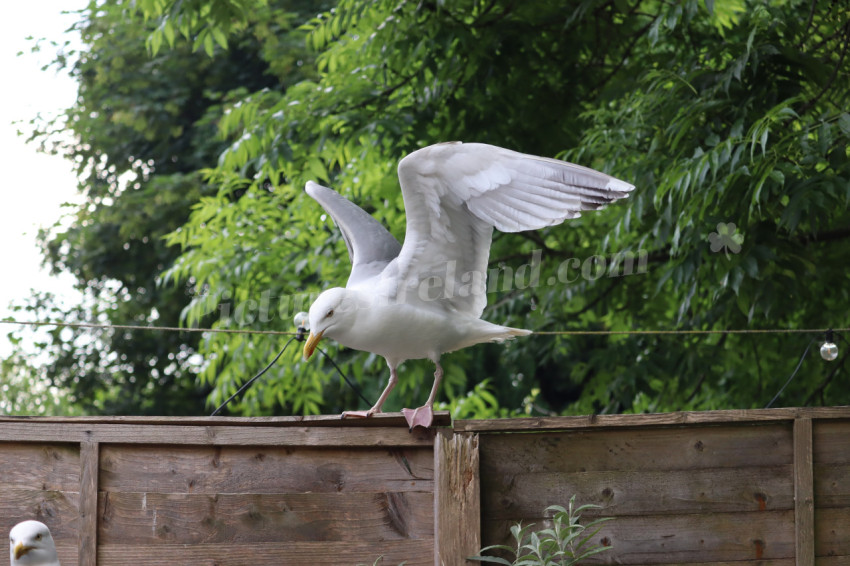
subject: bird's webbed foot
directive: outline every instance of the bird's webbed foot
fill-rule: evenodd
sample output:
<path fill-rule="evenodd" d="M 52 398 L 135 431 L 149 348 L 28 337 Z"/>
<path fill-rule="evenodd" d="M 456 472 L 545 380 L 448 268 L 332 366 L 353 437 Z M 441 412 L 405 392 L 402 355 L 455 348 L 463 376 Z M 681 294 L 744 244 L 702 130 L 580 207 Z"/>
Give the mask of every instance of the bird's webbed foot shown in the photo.
<path fill-rule="evenodd" d="M 403 408 L 402 411 L 409 426 L 410 430 L 417 426 L 428 428 L 432 425 L 434 415 L 432 406 L 430 404 L 414 409 Z"/>
<path fill-rule="evenodd" d="M 341 419 L 352 418 L 367 418 L 371 417 L 376 413 L 380 412 L 380 410 L 376 410 L 373 406 L 373 408 L 363 411 L 344 411 L 341 415 Z"/>

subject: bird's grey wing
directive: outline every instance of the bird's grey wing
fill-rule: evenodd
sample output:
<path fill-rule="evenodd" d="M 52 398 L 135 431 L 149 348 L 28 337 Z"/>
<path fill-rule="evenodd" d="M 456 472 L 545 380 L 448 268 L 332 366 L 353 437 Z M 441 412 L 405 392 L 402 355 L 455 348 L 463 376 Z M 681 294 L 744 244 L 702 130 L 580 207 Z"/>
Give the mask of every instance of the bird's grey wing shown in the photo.
<path fill-rule="evenodd" d="M 346 285 L 351 286 L 380 274 L 391 260 L 397 257 L 401 249 L 399 242 L 376 220 L 361 208 L 333 190 L 310 181 L 305 186 L 306 193 L 319 203 L 331 217 L 340 230 L 348 250 L 353 269 Z"/>
<path fill-rule="evenodd" d="M 393 267 L 405 283 L 407 296 L 411 296 L 409 289 L 418 288 L 417 297 L 433 301 L 442 277 L 442 296 L 438 299 L 445 307 L 480 316 L 486 304 L 484 289 L 493 226 L 504 232 L 530 230 L 558 224 L 567 219 L 578 217 L 582 211 L 600 209 L 612 201 L 626 196 L 635 186 L 595 170 L 558 160 L 532 156 L 485 144 L 450 142 L 430 146 L 409 154 L 399 163 L 399 176 L 405 204 L 407 223 L 404 245 Z"/>

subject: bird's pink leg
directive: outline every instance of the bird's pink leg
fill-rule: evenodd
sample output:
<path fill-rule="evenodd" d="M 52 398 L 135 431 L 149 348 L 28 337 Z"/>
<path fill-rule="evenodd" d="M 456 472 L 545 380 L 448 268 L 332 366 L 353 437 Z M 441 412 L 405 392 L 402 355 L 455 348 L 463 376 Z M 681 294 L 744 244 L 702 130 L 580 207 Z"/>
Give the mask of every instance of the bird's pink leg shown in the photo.
<path fill-rule="evenodd" d="M 387 398 L 397 382 L 398 377 L 396 367 L 390 365 L 390 377 L 387 385 L 378 400 L 372 408 L 367 411 L 346 411 L 342 413 L 341 418 L 367 418 L 372 416 L 373 414 L 382 412 L 382 407 Z"/>
<path fill-rule="evenodd" d="M 443 375 L 443 370 L 438 361 L 435 361 L 436 369 L 434 376 L 434 383 L 428 399 L 425 405 L 416 409 L 411 409 L 405 408 L 401 410 L 406 419 L 411 430 L 418 425 L 426 428 L 430 427 L 433 421 L 433 406 Z"/>

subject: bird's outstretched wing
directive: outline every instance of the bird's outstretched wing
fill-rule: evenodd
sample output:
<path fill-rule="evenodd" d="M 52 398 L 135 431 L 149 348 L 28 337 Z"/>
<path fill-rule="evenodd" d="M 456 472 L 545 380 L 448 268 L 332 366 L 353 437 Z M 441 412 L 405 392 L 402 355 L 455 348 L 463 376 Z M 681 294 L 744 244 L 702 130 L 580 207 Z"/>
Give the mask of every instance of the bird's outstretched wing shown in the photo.
<path fill-rule="evenodd" d="M 627 196 L 634 186 L 592 169 L 557 160 L 532 156 L 485 144 L 452 142 L 429 146 L 407 155 L 399 164 L 399 176 L 406 210 L 407 224 L 404 245 L 393 268 L 410 289 L 419 288 L 418 298 L 439 301 L 442 307 L 480 316 L 487 303 L 481 286 L 485 280 L 493 227 L 506 232 L 530 230 L 558 224 L 567 219 L 578 217 L 582 211 L 599 209 L 614 200 Z"/>
<path fill-rule="evenodd" d="M 352 265 L 352 269 L 347 285 L 351 286 L 380 274 L 390 261 L 397 257 L 401 249 L 401 245 L 379 222 L 358 206 L 331 189 L 309 181 L 305 188 L 306 193 L 317 201 L 332 218 L 340 230 L 348 250 Z"/>

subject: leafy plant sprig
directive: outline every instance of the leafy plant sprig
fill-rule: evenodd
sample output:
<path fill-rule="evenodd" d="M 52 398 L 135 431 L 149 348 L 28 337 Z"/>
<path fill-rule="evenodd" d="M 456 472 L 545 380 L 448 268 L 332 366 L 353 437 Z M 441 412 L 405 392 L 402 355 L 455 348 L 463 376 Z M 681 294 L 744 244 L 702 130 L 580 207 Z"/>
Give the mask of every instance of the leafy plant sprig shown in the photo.
<path fill-rule="evenodd" d="M 489 556 L 473 556 L 469 560 L 509 566 L 570 566 L 598 553 L 608 550 L 610 546 L 589 544 L 590 539 L 600 531 L 600 524 L 611 519 L 610 517 L 596 519 L 585 525 L 580 522 L 582 512 L 588 509 L 599 508 L 598 505 L 586 504 L 576 508 L 574 495 L 569 502 L 568 509 L 558 505 L 548 506 L 544 512 L 554 512 L 552 519 L 553 527 L 532 532 L 533 523 L 524 527 L 519 523 L 511 527 L 511 532 L 516 542 L 515 546 L 501 545 L 493 545 L 482 548 L 481 553 L 493 550 L 502 550 L 515 556 L 512 562 L 504 558 Z"/>

